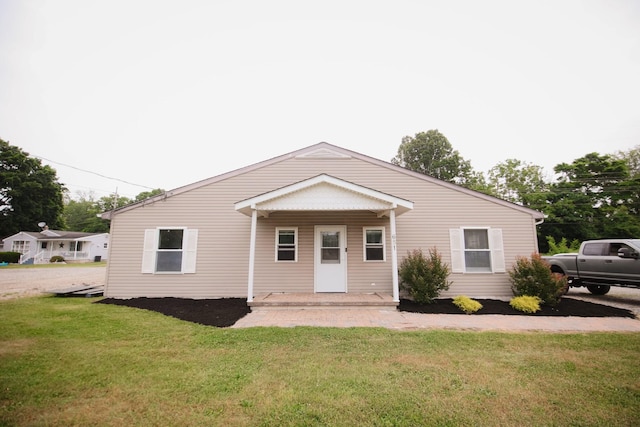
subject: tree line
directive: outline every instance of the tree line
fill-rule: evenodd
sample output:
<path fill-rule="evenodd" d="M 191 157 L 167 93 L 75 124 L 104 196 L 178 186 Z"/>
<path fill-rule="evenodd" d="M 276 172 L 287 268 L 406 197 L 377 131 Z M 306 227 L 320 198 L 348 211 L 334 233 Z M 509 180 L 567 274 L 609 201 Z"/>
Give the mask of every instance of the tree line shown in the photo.
<path fill-rule="evenodd" d="M 640 145 L 626 151 L 620 151 L 610 154 L 587 153 L 570 163 L 560 163 L 553 168 L 557 178 L 553 181 L 546 180 L 542 167 L 515 159 L 508 159 L 497 164 L 489 170 L 487 176 L 473 169 L 470 162 L 464 159 L 443 134 L 436 129 L 403 138 L 396 156 L 391 160 L 394 164 L 545 213 L 545 221 L 537 227 L 540 252 L 547 252 L 550 246 L 565 239 L 568 243 L 601 238 L 640 238 Z"/>
<path fill-rule="evenodd" d="M 443 134 L 435 129 L 402 138 L 395 157 L 390 160 L 393 164 L 545 213 L 545 221 L 537 227 L 540 252 L 547 252 L 549 246 L 561 241 L 576 242 L 590 239 L 640 237 L 640 145 L 632 149 L 609 154 L 587 153 L 570 163 L 560 163 L 554 167 L 555 180 L 546 180 L 542 167 L 516 159 L 508 159 L 497 164 L 485 174 L 474 170 L 470 161 L 463 158 Z M 38 223 L 45 222 L 52 229 L 92 232 L 108 232 L 110 223 L 99 218 L 97 214 L 164 193 L 163 189 L 141 192 L 133 199 L 115 195 L 95 198 L 92 193 L 81 193 L 72 199 L 63 184 L 58 181 L 57 172 L 18 147 L 0 139 L 0 238 L 22 231 L 39 231 Z"/>

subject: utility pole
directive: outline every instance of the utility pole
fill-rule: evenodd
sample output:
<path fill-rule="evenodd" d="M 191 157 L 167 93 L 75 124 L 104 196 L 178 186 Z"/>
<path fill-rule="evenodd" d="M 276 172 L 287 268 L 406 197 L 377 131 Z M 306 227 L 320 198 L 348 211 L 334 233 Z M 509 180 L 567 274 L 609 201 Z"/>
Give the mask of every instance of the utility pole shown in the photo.
<path fill-rule="evenodd" d="M 117 186 L 114 195 L 114 197 L 112 205 L 112 210 L 115 210 L 117 208 L 118 194 L 118 188 Z"/>

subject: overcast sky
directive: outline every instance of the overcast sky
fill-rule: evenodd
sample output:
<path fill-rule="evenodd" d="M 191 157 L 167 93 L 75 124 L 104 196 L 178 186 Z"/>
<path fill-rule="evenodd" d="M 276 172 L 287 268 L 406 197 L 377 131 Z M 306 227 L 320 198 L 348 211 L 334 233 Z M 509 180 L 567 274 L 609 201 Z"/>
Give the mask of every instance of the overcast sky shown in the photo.
<path fill-rule="evenodd" d="M 93 191 L 97 198 L 116 191 L 131 198 L 145 189 L 73 169 L 69 166 L 153 188 L 172 189 L 324 141 L 389 162 L 396 153 L 402 137 L 437 128 L 475 169 L 483 172 L 510 157 L 542 166 L 551 177 L 553 166 L 595 152 L 606 154 L 640 145 L 640 0 L 466 1 L 322 1 L 0 0 L 0 137 L 52 165 L 71 193 Z"/>

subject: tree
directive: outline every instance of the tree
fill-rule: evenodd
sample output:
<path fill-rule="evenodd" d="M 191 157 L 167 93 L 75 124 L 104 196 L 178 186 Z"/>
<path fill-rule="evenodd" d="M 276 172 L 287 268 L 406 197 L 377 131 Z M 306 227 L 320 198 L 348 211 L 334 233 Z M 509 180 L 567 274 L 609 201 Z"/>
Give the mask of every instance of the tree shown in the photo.
<path fill-rule="evenodd" d="M 30 157 L 28 153 L 0 139 L 0 236 L 8 236 L 21 231 L 39 231 L 38 223 L 45 222 L 51 228 L 63 228 L 64 224 L 62 216 L 64 187 L 58 180 L 56 171 L 49 166 L 43 165 L 39 159 Z"/>
<path fill-rule="evenodd" d="M 640 177 L 640 145 L 638 145 L 626 151 L 617 151 L 613 157 L 619 160 L 623 160 L 627 164 L 631 178 L 636 178 Z"/>
<path fill-rule="evenodd" d="M 102 213 L 113 209 L 115 200 L 115 208 L 123 207 L 134 202 L 141 201 L 153 196 L 164 193 L 163 189 L 156 189 L 149 192 L 143 192 L 138 194 L 134 200 L 124 197 L 112 194 L 96 200 L 93 193 L 78 193 L 78 200 L 68 200 L 65 205 L 64 216 L 68 230 L 100 233 L 109 231 L 110 225 L 109 221 L 101 219 L 98 215 Z"/>
<path fill-rule="evenodd" d="M 515 159 L 507 159 L 506 161 L 499 163 L 489 170 L 488 175 L 489 186 L 493 195 L 505 200 L 528 207 L 539 208 L 545 199 L 545 194 L 548 189 L 548 185 L 545 181 L 542 167 Z"/>
<path fill-rule="evenodd" d="M 469 161 L 465 160 L 452 146 L 446 137 L 437 130 L 428 130 L 430 131 L 417 133 L 414 137 L 407 136 L 403 137 L 396 156 L 391 161 L 392 163 L 420 173 L 425 174 L 446 181 L 462 185 L 471 188 L 482 187 L 483 176 L 474 172 Z"/>
<path fill-rule="evenodd" d="M 164 193 L 166 191 L 165 190 L 158 188 L 153 190 L 139 193 L 135 198 L 134 202 L 139 202 L 144 200 Z"/>
<path fill-rule="evenodd" d="M 629 169 L 625 161 L 609 155 L 602 156 L 597 153 L 591 153 L 576 160 L 571 164 L 564 163 L 557 165 L 554 169 L 559 175 L 558 182 L 553 184 L 547 194 L 546 206 L 544 210 L 548 217 L 540 228 L 541 236 L 553 236 L 557 242 L 564 237 L 570 241 L 576 239 L 580 241 L 601 238 L 622 238 L 640 235 L 640 222 L 637 202 L 639 189 L 638 180 L 630 177 Z"/>

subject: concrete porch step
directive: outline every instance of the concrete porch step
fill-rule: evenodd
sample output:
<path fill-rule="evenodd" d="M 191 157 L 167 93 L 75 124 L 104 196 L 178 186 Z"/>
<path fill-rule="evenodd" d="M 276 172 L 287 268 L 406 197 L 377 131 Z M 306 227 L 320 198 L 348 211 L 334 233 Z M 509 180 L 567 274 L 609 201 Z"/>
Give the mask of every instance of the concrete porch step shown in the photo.
<path fill-rule="evenodd" d="M 338 309 L 342 308 L 349 309 L 355 308 L 362 309 L 377 309 L 384 308 L 397 309 L 398 303 L 393 301 L 392 296 L 378 293 L 362 294 L 336 293 L 269 293 L 256 295 L 253 301 L 247 303 L 251 307 L 266 309 L 270 308 L 277 309 L 283 309 L 290 308 L 299 309 L 303 308 L 316 309 Z"/>

